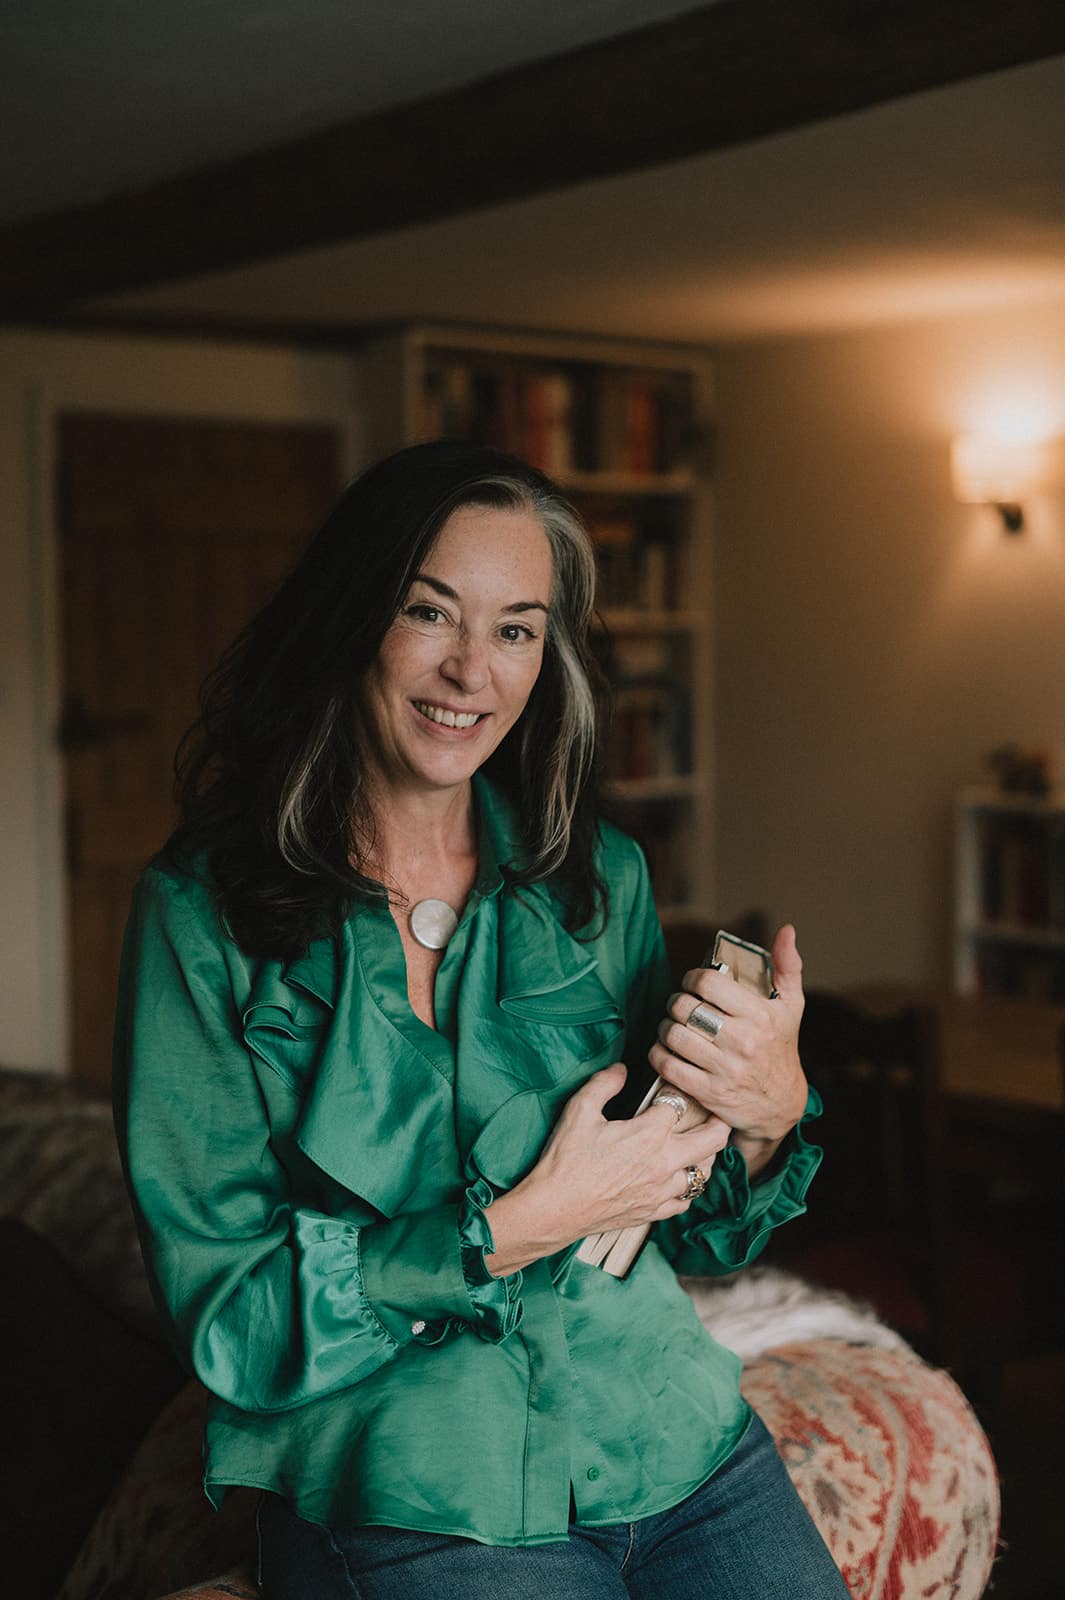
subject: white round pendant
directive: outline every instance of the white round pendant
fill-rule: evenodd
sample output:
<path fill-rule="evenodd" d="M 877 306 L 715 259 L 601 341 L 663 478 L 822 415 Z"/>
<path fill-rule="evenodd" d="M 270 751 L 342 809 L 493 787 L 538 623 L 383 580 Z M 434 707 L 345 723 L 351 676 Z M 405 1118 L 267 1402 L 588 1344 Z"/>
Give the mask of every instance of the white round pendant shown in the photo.
<path fill-rule="evenodd" d="M 412 908 L 410 914 L 410 925 L 414 938 L 425 948 L 432 950 L 444 949 L 458 926 L 458 917 L 452 907 L 440 899 L 428 898 L 417 902 Z"/>

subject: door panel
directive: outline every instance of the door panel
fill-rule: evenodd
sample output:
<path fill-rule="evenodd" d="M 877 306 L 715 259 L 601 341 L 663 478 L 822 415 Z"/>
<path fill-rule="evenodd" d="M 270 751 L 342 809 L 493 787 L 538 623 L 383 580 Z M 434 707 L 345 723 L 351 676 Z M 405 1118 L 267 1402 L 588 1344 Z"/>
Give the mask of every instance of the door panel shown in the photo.
<path fill-rule="evenodd" d="M 218 657 L 292 564 L 340 487 L 340 441 L 334 428 L 136 418 L 70 413 L 59 418 L 60 583 L 63 635 L 65 708 L 59 734 L 64 751 L 68 828 L 68 868 L 73 1072 L 80 1077 L 106 1083 L 110 1074 L 110 1041 L 121 938 L 133 882 L 173 827 L 172 764 L 177 741 L 196 715 L 198 688 Z"/>

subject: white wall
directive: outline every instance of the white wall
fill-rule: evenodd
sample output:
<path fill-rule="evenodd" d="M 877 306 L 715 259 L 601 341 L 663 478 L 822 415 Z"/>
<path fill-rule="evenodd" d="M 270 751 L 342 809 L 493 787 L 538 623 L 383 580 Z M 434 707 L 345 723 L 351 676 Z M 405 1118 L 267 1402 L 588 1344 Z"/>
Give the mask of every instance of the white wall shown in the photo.
<path fill-rule="evenodd" d="M 7 1065 L 62 1068 L 67 1058 L 65 911 L 63 899 L 61 768 L 53 737 L 58 715 L 60 671 L 55 583 L 54 424 L 57 413 L 67 408 L 255 420 L 334 423 L 341 431 L 348 470 L 360 459 L 359 409 L 352 362 L 336 356 L 201 342 L 0 334 L 0 737 L 0 1061 Z"/>
<path fill-rule="evenodd" d="M 1065 435 L 1065 308 L 1064 304 L 892 330 L 731 348 L 718 355 L 720 438 L 715 554 L 719 903 L 724 913 L 753 903 L 797 924 L 810 982 L 829 985 L 875 978 L 949 981 L 950 807 L 956 785 L 985 778 L 982 759 L 994 745 L 1011 740 L 1052 752 L 1057 782 L 1065 784 L 1065 510 L 1060 496 L 1032 503 L 1027 533 L 1009 540 L 991 511 L 954 502 L 949 481 L 950 436 L 1023 411 L 1048 435 Z"/>

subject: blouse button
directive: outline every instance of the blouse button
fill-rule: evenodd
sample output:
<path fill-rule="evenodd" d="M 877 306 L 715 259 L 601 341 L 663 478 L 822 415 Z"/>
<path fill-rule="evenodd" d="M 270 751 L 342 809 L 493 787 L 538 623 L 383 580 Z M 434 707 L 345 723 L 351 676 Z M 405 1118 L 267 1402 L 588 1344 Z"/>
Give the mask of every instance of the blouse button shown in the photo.
<path fill-rule="evenodd" d="M 601 1471 L 596 1467 L 592 1466 L 587 1471 L 587 1478 L 592 1481 L 598 1480 Z"/>
<path fill-rule="evenodd" d="M 411 1332 L 413 1336 L 418 1336 L 424 1333 L 427 1327 L 427 1322 L 422 1319 L 418 1319 L 411 1323 Z"/>

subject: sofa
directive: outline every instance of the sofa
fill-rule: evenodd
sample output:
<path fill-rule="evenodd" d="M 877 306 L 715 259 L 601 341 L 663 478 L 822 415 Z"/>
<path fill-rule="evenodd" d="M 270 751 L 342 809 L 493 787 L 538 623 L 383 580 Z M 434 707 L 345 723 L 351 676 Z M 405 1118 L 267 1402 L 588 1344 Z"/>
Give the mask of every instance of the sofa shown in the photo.
<path fill-rule="evenodd" d="M 215 1516 L 200 1490 L 200 1439 L 206 1396 L 166 1348 L 148 1292 L 121 1175 L 108 1104 L 103 1095 L 50 1075 L 0 1070 L 0 1264 L 2 1422 L 7 1443 L 1 1501 L 9 1591 L 24 1600 L 152 1600 L 181 1591 L 187 1600 L 254 1597 L 254 1492 L 237 1490 Z M 744 1359 L 743 1390 L 769 1426 L 780 1453 L 854 1594 L 865 1600 L 975 1600 L 986 1588 L 998 1541 L 999 1491 L 991 1450 L 976 1418 L 951 1376 L 926 1364 L 866 1308 L 808 1285 L 774 1267 L 757 1267 L 733 1280 L 684 1280 L 705 1324 Z"/>

